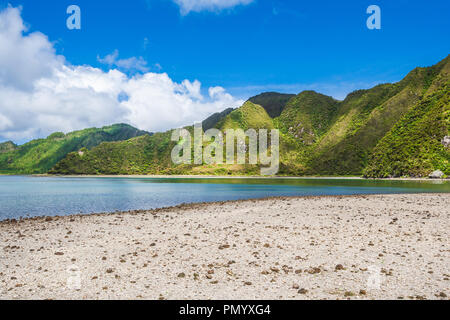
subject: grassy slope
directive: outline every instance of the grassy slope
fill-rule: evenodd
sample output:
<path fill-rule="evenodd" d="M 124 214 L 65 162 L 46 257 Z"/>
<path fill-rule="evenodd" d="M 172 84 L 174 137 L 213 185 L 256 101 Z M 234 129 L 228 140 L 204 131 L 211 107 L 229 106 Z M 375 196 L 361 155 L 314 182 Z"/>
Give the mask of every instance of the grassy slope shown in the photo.
<path fill-rule="evenodd" d="M 18 147 L 11 141 L 6 141 L 8 142 L 0 143 L 0 153 L 3 153 L 10 152 L 16 149 Z"/>
<path fill-rule="evenodd" d="M 425 176 L 437 169 L 443 171 L 446 175 L 450 175 L 450 151 L 444 147 L 441 141 L 443 137 L 449 135 L 450 123 L 450 82 L 449 78 L 450 64 L 447 63 L 433 82 L 423 100 L 416 104 L 378 143 L 370 157 L 369 162 L 364 171 L 364 176 L 375 177 Z"/>
<path fill-rule="evenodd" d="M 259 95 L 253 97 L 248 100 L 255 104 L 262 106 L 270 117 L 273 118 L 280 116 L 286 105 L 289 100 L 296 95 L 290 94 L 282 94 L 274 92 L 266 92 Z"/>
<path fill-rule="evenodd" d="M 58 163 L 51 172 L 66 174 L 142 174 L 152 171 L 153 158 L 157 157 L 164 159 L 166 155 L 160 154 L 158 150 L 163 150 L 168 137 L 166 134 L 158 133 L 153 136 L 145 135 L 133 138 L 127 141 L 105 142 L 81 155 L 77 152 L 70 153 L 66 158 Z"/>
<path fill-rule="evenodd" d="M 240 108 L 233 111 L 216 124 L 218 129 L 280 128 L 280 147 L 281 159 L 280 175 L 360 175 L 364 173 L 370 176 L 425 175 L 437 168 L 447 173 L 449 154 L 438 142 L 448 133 L 449 116 L 448 87 L 450 58 L 445 59 L 431 68 L 416 68 L 398 83 L 379 85 L 371 89 L 354 91 L 343 101 L 337 101 L 332 98 L 310 91 L 304 92 L 287 100 L 284 106 L 279 104 L 280 115 L 274 118 L 267 115 L 268 103 L 273 106 L 273 98 L 279 103 L 285 96 L 277 97 L 272 93 L 256 96 L 265 106 L 248 101 Z M 259 174 L 258 166 L 245 165 L 227 165 L 201 166 L 185 165 L 174 167 L 170 160 L 170 152 L 174 145 L 170 140 L 170 131 L 152 137 L 133 139 L 127 142 L 107 143 L 102 144 L 83 156 L 72 154 L 56 166 L 55 173 L 145 174 Z M 257 101 L 255 96 L 251 101 Z"/>
<path fill-rule="evenodd" d="M 281 159 L 280 174 L 284 174 L 288 175 L 293 174 L 298 175 L 305 172 L 304 159 L 306 159 L 312 144 L 324 134 L 329 127 L 336 111 L 337 101 L 330 97 L 311 91 L 305 91 L 289 100 L 280 116 L 274 119 L 274 124 L 280 131 L 280 155 Z"/>
<path fill-rule="evenodd" d="M 285 108 L 278 119 L 279 127 L 284 133 L 289 133 L 297 138 L 299 138 L 309 144 L 315 140 L 314 136 L 319 136 L 328 130 L 330 123 L 337 110 L 337 101 L 331 97 L 320 94 L 313 91 L 305 91 L 289 100 Z"/>
<path fill-rule="evenodd" d="M 418 68 L 414 70 L 404 79 L 398 83 L 381 85 L 369 90 L 364 90 L 351 94 L 338 106 L 339 110 L 334 124 L 324 137 L 317 144 L 312 151 L 311 157 L 307 160 L 308 174 L 337 175 L 360 175 L 367 164 L 370 155 L 380 139 L 384 137 L 402 117 L 410 111 L 417 103 L 423 99 L 432 82 L 448 63 L 448 58 L 439 64 L 430 68 Z"/>
<path fill-rule="evenodd" d="M 67 134 L 61 133 L 55 133 L 44 139 L 33 140 L 9 152 L 0 153 L 0 173 L 15 174 L 28 174 L 45 173 L 70 152 L 77 151 L 83 148 L 89 149 L 96 146 L 102 142 L 107 141 L 125 140 L 140 135 L 147 133 L 125 124 L 118 124 L 99 129 L 93 128 L 72 132 Z"/>
<path fill-rule="evenodd" d="M 229 108 L 221 112 L 215 113 L 206 119 L 202 122 L 202 127 L 204 131 L 206 131 L 212 128 L 215 128 L 218 122 L 219 122 L 222 120 L 235 109 L 231 108 Z"/>
<path fill-rule="evenodd" d="M 261 129 L 267 129 L 269 130 L 274 128 L 273 121 L 271 117 L 267 113 L 264 108 L 259 105 L 253 103 L 248 100 L 243 106 L 235 110 L 217 124 L 217 128 L 221 130 L 232 129 L 241 129 L 246 130 L 252 128 L 256 130 Z"/>
<path fill-rule="evenodd" d="M 186 165 L 174 166 L 171 161 L 171 152 L 175 144 L 171 139 L 171 131 L 136 138 L 130 140 L 111 143 L 103 143 L 82 155 L 75 152 L 70 154 L 53 168 L 50 173 L 67 174 L 218 174 L 227 174 L 231 172 L 239 172 L 243 174 L 249 170 L 256 173 L 256 166 L 200 166 Z M 248 101 L 240 108 L 233 111 L 220 121 L 217 125 L 221 130 L 243 128 L 263 128 L 270 129 L 274 128 L 272 121 L 263 108 Z M 192 132 L 193 127 L 185 127 Z"/>

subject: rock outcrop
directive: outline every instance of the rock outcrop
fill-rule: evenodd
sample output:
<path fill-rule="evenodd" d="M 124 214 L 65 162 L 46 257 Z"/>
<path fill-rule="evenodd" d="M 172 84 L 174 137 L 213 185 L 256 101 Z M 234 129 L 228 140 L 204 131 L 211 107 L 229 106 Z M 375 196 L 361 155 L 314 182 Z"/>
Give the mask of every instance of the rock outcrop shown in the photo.
<path fill-rule="evenodd" d="M 442 171 L 438 170 L 435 171 L 429 175 L 429 178 L 434 179 L 439 179 L 443 178 L 444 174 Z"/>

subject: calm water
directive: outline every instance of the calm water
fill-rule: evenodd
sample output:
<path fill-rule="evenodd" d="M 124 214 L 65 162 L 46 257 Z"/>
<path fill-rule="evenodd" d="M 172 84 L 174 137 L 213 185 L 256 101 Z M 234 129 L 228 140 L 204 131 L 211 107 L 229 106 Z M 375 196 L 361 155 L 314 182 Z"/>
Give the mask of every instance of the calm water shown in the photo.
<path fill-rule="evenodd" d="M 450 192 L 450 181 L 368 181 L 356 179 L 213 179 L 198 178 L 192 179 L 168 178 L 71 178 L 49 177 L 11 176 L 0 176 L 0 220 L 11 218 L 28 217 L 44 215 L 49 216 L 83 213 L 123 211 L 137 209 L 149 209 L 175 205 L 183 203 L 216 201 L 277 196 L 333 195 L 442 192 Z"/>

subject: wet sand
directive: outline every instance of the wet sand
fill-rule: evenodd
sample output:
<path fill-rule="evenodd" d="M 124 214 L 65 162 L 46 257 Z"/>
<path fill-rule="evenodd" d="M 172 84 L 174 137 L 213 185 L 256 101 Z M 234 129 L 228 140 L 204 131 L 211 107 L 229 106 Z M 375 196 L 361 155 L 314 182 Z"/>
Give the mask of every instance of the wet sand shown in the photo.
<path fill-rule="evenodd" d="M 150 211 L 138 211 L 110 214 L 31 219 L 0 222 L 0 299 L 447 299 L 450 294 L 450 194 L 417 194 L 413 195 L 390 195 L 280 198 L 188 205 Z"/>

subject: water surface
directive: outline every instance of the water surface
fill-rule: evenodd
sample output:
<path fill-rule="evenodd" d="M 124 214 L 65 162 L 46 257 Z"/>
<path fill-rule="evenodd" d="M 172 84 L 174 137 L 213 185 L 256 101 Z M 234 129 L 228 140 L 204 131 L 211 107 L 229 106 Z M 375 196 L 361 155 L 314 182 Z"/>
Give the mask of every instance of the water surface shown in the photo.
<path fill-rule="evenodd" d="M 362 194 L 423 193 L 450 193 L 450 181 L 388 181 L 353 179 L 279 179 L 201 178 L 139 178 L 73 177 L 0 176 L 0 220 L 11 218 L 95 213 L 157 208 L 176 205 L 183 203 L 204 202 L 258 198 L 277 196 L 345 195 Z"/>

